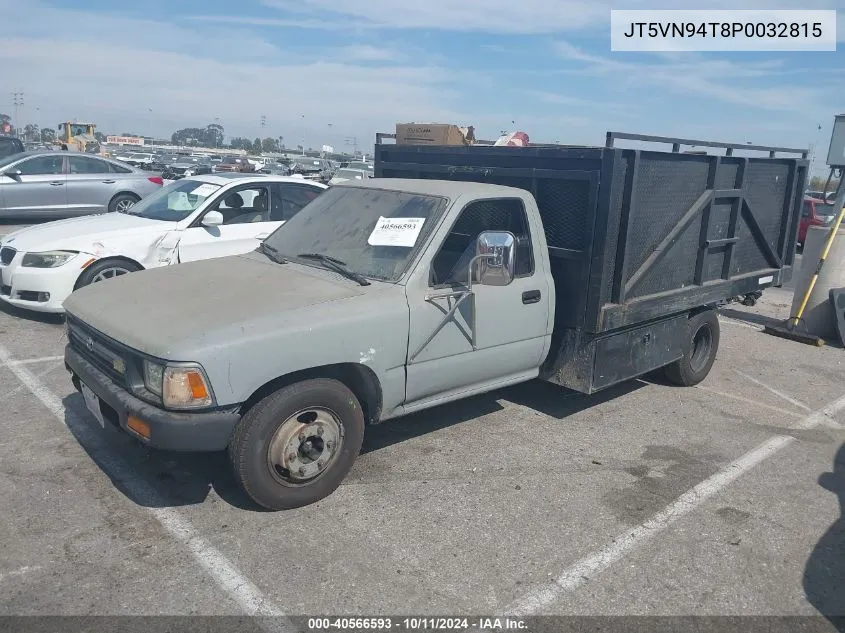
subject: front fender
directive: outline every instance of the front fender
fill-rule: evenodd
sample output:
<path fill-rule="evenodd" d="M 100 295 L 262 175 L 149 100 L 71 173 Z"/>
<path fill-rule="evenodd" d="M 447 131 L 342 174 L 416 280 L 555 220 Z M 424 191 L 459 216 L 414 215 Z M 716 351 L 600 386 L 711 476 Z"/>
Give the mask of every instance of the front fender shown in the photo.
<path fill-rule="evenodd" d="M 370 368 L 379 380 L 383 396 L 383 411 L 391 411 L 405 399 L 405 370 L 409 322 L 407 301 L 402 287 L 390 286 L 384 292 L 364 294 L 350 299 L 325 303 L 276 317 L 269 316 L 234 328 L 227 341 L 206 350 L 202 363 L 208 374 L 220 406 L 239 405 L 246 401 L 264 385 L 288 375 L 330 365 L 345 364 L 359 364 Z"/>

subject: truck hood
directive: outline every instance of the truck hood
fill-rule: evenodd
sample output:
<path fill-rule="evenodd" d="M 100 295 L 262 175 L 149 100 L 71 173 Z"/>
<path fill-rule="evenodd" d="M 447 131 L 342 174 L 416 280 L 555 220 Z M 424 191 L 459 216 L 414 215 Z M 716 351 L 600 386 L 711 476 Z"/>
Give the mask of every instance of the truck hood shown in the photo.
<path fill-rule="evenodd" d="M 146 234 L 159 235 L 175 228 L 176 223 L 153 220 L 122 213 L 106 213 L 50 222 L 25 228 L 7 235 L 2 244 L 11 246 L 20 251 L 72 250 L 93 253 L 98 249 L 94 245 L 99 242 L 107 243 L 117 238 L 137 238 Z"/>
<path fill-rule="evenodd" d="M 329 272 L 292 263 L 278 264 L 271 262 L 258 252 L 147 270 L 93 284 L 75 291 L 64 303 L 65 310 L 94 328 L 132 348 L 168 360 L 192 360 L 179 355 L 198 352 L 207 346 L 219 346 L 222 339 L 243 338 L 265 334 L 260 323 L 283 327 L 287 316 L 309 307 L 362 295 L 381 285 L 362 286 Z"/>

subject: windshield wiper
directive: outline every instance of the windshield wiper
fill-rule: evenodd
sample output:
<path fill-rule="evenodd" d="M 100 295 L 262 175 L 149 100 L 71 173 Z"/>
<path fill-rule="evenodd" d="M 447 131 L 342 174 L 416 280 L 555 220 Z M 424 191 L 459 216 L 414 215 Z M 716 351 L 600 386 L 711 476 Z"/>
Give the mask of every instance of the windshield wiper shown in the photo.
<path fill-rule="evenodd" d="M 287 260 L 279 254 L 279 250 L 263 241 L 259 245 L 258 249 L 270 259 L 276 263 L 281 264 L 286 264 Z"/>
<path fill-rule="evenodd" d="M 371 285 L 371 282 L 362 275 L 348 268 L 345 262 L 336 258 L 327 255 L 316 253 L 301 253 L 296 256 L 305 259 L 310 259 L 319 261 L 328 267 L 346 277 L 357 282 L 363 286 Z"/>

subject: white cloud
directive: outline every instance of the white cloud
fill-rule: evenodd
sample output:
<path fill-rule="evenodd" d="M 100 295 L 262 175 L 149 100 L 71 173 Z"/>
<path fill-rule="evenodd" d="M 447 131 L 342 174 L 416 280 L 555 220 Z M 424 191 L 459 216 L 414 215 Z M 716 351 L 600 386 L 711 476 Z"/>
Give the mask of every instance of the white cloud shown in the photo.
<path fill-rule="evenodd" d="M 167 135 L 178 127 L 204 125 L 219 118 L 228 135 L 283 135 L 289 145 L 297 145 L 305 136 L 308 146 L 327 142 L 341 146 L 345 137 L 357 136 L 360 145 L 367 145 L 377 132 L 407 118 L 457 120 L 462 116 L 452 105 L 456 100 L 452 77 L 428 61 L 402 65 L 400 56 L 390 49 L 364 45 L 318 49 L 315 53 L 282 50 L 253 33 L 229 27 L 220 32 L 215 28 L 192 29 L 153 20 L 134 20 L 77 10 L 58 10 L 33 0 L 24 7 L 12 0 L 0 0 L 0 65 L 3 69 L 3 86 L 25 92 L 25 106 L 20 109 L 23 120 L 45 125 L 68 119 L 93 120 L 104 131 Z M 0 111 L 12 113 L 5 94 L 0 94 Z M 267 116 L 267 128 L 259 128 L 261 115 Z M 67 24 L 85 24 L 85 29 L 68 29 Z M 221 42 L 225 42 L 225 54 L 221 56 Z"/>
<path fill-rule="evenodd" d="M 156 133 L 172 131 L 172 125 L 202 125 L 220 116 L 229 134 L 253 134 L 262 114 L 281 132 L 300 136 L 300 127 L 321 135 L 329 123 L 337 122 L 337 134 L 372 134 L 386 123 L 411 117 L 451 119 L 460 116 L 446 106 L 451 96 L 448 86 L 441 85 L 443 77 L 436 69 L 401 67 L 366 68 L 348 64 L 321 62 L 297 65 L 266 65 L 208 60 L 177 53 L 59 40 L 5 39 L 0 39 L 0 63 L 5 69 L 9 85 L 24 86 L 33 106 L 40 95 L 40 107 L 58 121 L 74 113 L 89 112 L 89 118 L 103 111 L 122 112 L 125 127 L 149 124 L 146 109 L 151 108 L 158 123 Z M 86 69 L 82 81 L 68 81 L 67 68 Z M 62 49 L 61 64 L 56 64 L 55 49 Z M 164 121 L 172 121 L 171 128 L 160 129 Z"/>
<path fill-rule="evenodd" d="M 401 58 L 401 54 L 394 50 L 386 48 L 380 48 L 375 46 L 364 44 L 346 46 L 336 49 L 337 56 L 353 61 L 395 61 Z"/>
<path fill-rule="evenodd" d="M 567 42 L 555 42 L 555 47 L 561 58 L 582 64 L 581 70 L 585 75 L 611 77 L 618 87 L 626 89 L 654 86 L 675 94 L 696 95 L 731 104 L 765 110 L 796 112 L 807 114 L 818 113 L 828 99 L 824 89 L 804 86 L 800 88 L 800 98 L 796 98 L 797 84 L 792 72 L 784 70 L 779 60 L 740 63 L 724 59 L 716 59 L 699 55 L 664 55 L 652 56 L 653 62 L 622 61 L 618 56 L 613 58 L 589 53 Z M 754 85 L 753 79 L 767 79 L 766 85 Z"/>
<path fill-rule="evenodd" d="M 345 29 L 391 28 L 516 34 L 559 33 L 590 29 L 609 29 L 610 9 L 679 9 L 678 0 L 522 0 L 518 2 L 511 0 L 426 0 L 369 0 L 363 3 L 356 0 L 262 0 L 262 4 L 296 17 L 286 18 L 212 17 L 220 21 L 231 19 L 239 23 L 287 26 L 297 25 L 304 28 Z M 690 9 L 800 9 L 793 0 L 703 0 Z M 845 10 L 844 0 L 813 0 L 812 8 Z M 845 38 L 845 13 L 839 13 L 837 34 L 841 42 Z"/>
<path fill-rule="evenodd" d="M 350 17 L 359 21 L 354 26 L 366 25 L 380 27 L 418 29 L 437 29 L 451 31 L 480 31 L 504 33 L 536 33 L 562 31 L 585 27 L 609 20 L 609 10 L 612 3 L 608 0 L 522 0 L 518 2 L 511 0 L 428 0 L 370 0 L 363 2 L 348 0 L 303 0 L 293 3 L 288 0 L 264 0 L 264 6 L 304 15 L 319 15 L 330 24 L 336 24 L 335 16 Z"/>

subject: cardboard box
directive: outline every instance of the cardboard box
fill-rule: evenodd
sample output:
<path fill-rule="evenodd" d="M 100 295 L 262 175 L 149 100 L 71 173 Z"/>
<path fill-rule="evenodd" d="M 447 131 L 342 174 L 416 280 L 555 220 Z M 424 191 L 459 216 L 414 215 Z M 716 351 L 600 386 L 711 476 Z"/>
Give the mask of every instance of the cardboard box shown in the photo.
<path fill-rule="evenodd" d="M 475 142 L 473 127 L 461 128 L 451 124 L 425 123 L 406 123 L 396 125 L 396 144 L 419 145 L 468 145 Z"/>

